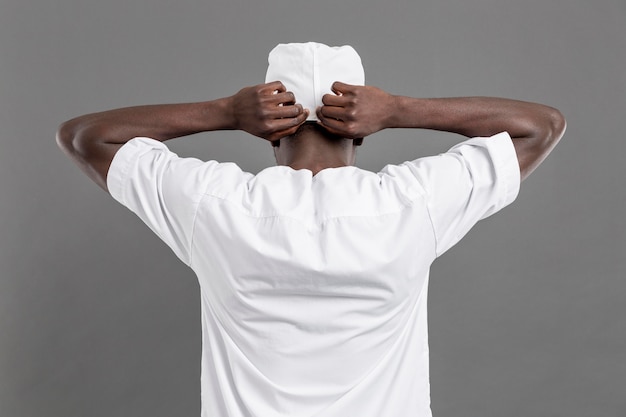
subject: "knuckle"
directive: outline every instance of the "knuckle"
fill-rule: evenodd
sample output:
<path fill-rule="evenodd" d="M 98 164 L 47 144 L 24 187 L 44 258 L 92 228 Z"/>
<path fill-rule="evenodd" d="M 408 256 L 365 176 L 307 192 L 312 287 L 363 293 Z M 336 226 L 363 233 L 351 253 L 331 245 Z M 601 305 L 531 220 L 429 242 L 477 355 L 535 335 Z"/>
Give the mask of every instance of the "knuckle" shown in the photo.
<path fill-rule="evenodd" d="M 261 123 L 259 127 L 260 131 L 264 134 L 268 134 L 272 132 L 272 128 L 270 123 L 266 121 L 265 121 Z"/>
<path fill-rule="evenodd" d="M 356 135 L 357 131 L 357 127 L 356 123 L 352 122 L 349 122 L 346 126 L 346 132 L 351 136 L 352 136 Z"/>

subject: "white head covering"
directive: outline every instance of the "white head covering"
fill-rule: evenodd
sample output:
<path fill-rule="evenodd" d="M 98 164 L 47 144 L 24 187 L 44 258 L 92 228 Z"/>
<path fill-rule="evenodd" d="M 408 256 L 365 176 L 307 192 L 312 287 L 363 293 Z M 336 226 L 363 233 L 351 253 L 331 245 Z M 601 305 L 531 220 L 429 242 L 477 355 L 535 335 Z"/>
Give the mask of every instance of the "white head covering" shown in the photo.
<path fill-rule="evenodd" d="M 300 43 L 278 44 L 270 53 L 268 59 L 269 66 L 266 75 L 266 82 L 281 81 L 289 91 L 293 92 L 297 103 L 310 110 L 307 120 L 318 120 L 316 113 L 316 108 L 322 105 L 322 95 L 332 93 L 331 86 L 336 81 L 354 85 L 364 85 L 364 71 L 360 57 L 356 51 L 350 46 L 330 47 L 321 43 L 310 42 L 308 43 Z"/>

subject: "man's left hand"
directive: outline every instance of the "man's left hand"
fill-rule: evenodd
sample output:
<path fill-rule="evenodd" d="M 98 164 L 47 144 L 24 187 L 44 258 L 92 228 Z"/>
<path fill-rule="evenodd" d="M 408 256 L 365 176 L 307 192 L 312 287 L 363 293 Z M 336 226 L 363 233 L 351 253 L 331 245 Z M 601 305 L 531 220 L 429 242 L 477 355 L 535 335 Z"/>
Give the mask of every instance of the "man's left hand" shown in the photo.
<path fill-rule="evenodd" d="M 327 94 L 322 97 L 323 106 L 317 109 L 317 115 L 322 126 L 332 133 L 342 137 L 353 139 L 362 138 L 390 126 L 390 119 L 395 108 L 394 96 L 376 87 L 351 85 L 339 82 L 335 82 L 332 86 L 332 91 L 336 94 Z"/>

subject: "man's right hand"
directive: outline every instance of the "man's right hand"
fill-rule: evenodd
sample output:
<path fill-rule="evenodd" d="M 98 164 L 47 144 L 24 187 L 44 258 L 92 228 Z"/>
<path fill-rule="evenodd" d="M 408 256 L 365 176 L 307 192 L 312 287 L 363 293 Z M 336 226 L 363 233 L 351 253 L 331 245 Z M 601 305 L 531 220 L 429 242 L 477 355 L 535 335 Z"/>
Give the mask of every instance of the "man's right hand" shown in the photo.
<path fill-rule="evenodd" d="M 362 138 L 381 130 L 392 126 L 392 118 L 394 114 L 396 105 L 394 96 L 378 88 L 371 86 L 361 86 L 351 85 L 336 81 L 332 86 L 332 91 L 336 94 L 327 94 L 322 97 L 323 106 L 317 109 L 317 115 L 322 126 L 335 135 L 351 139 Z"/>
<path fill-rule="evenodd" d="M 304 109 L 300 104 L 296 104 L 294 94 L 287 91 L 285 87 L 280 81 L 268 83 L 244 88 L 230 98 L 233 121 L 233 129 L 242 130 L 267 140 L 272 141 L 294 134 L 300 125 L 304 123 L 308 115 L 308 111 Z"/>

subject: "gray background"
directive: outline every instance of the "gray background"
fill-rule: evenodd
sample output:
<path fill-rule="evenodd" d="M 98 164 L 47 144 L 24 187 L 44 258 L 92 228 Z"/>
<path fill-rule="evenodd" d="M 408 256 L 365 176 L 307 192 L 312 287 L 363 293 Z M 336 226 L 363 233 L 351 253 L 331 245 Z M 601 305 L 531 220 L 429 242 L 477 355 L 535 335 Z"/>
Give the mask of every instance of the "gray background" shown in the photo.
<path fill-rule="evenodd" d="M 626 245 L 625 204 L 626 3 L 613 0 L 510 0 L 348 1 L 138 0 L 0 0 L 0 415 L 15 417 L 46 416 L 199 416 L 200 319 L 198 286 L 192 273 L 135 217 L 94 185 L 55 147 L 54 134 L 59 123 L 79 114 L 137 104 L 205 100 L 232 94 L 243 86 L 263 82 L 267 53 L 278 42 L 317 41 L 333 45 L 352 44 L 363 57 L 368 83 L 398 94 L 421 96 L 493 95 L 546 103 L 562 110 L 570 123 L 565 138 L 550 157 L 523 185 L 518 202 L 477 226 L 463 241 L 435 263 L 432 273 L 430 301 L 432 404 L 435 417 L 502 416 L 626 416 Z M 450 134 L 397 130 L 368 137 L 358 156 L 358 165 L 370 170 L 445 150 L 460 139 Z M 269 144 L 233 131 L 168 142 L 177 153 L 234 162 L 255 173 L 274 162 Z"/>

